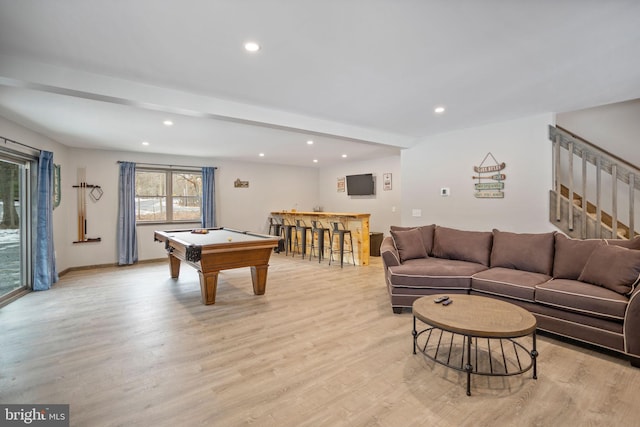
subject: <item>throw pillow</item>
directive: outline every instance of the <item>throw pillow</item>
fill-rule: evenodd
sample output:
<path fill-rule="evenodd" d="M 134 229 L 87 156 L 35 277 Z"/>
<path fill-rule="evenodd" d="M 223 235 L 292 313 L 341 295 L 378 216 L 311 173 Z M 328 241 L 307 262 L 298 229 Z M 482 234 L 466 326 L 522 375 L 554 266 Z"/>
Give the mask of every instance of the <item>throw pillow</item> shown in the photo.
<path fill-rule="evenodd" d="M 493 232 L 493 247 L 491 253 L 491 267 L 502 267 L 543 274 L 551 276 L 552 272 L 554 255 L 554 247 L 555 241 L 554 232 L 532 234 L 504 232 L 494 229 Z"/>
<path fill-rule="evenodd" d="M 417 228 L 404 231 L 398 231 L 390 230 L 394 243 L 399 254 L 401 262 L 411 259 L 422 258 L 426 258 L 427 255 L 422 238 L 421 233 Z"/>
<path fill-rule="evenodd" d="M 433 224 L 431 225 L 412 227 L 408 227 L 392 226 L 389 228 L 393 231 L 406 231 L 414 229 L 418 229 L 422 234 L 422 238 L 427 255 L 433 255 L 433 245 L 435 225 Z"/>
<path fill-rule="evenodd" d="M 561 233 L 556 233 L 555 238 L 555 254 L 553 266 L 553 277 L 557 279 L 563 279 L 578 280 L 579 277 L 593 251 L 599 246 L 606 243 L 601 239 L 587 239 L 585 240 L 569 238 Z"/>
<path fill-rule="evenodd" d="M 622 294 L 630 294 L 640 279 L 640 251 L 626 248 L 614 245 L 601 245 L 594 250 L 588 260 L 578 280 L 589 283 L 601 286 Z"/>
<path fill-rule="evenodd" d="M 437 226 L 435 229 L 434 240 L 433 255 L 438 258 L 458 260 L 474 262 L 487 266 L 489 265 L 489 259 L 491 251 L 492 237 L 492 232 L 466 231 Z"/>

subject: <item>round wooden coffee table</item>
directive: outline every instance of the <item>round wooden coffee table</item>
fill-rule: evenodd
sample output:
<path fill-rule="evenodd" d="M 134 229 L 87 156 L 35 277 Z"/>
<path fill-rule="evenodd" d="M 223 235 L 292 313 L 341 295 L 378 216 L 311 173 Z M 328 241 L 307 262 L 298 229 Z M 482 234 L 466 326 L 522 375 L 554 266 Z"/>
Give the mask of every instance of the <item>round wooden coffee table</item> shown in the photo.
<path fill-rule="evenodd" d="M 533 368 L 533 378 L 537 380 L 536 319 L 530 312 L 516 305 L 500 300 L 474 295 L 450 294 L 451 304 L 435 303 L 435 299 L 444 295 L 432 295 L 419 298 L 413 302 L 413 354 L 418 350 L 431 360 L 451 368 L 467 373 L 467 395 L 471 394 L 470 389 L 471 375 L 506 376 L 519 375 Z M 532 335 L 531 351 L 517 339 Z M 417 331 L 417 319 L 429 327 Z"/>

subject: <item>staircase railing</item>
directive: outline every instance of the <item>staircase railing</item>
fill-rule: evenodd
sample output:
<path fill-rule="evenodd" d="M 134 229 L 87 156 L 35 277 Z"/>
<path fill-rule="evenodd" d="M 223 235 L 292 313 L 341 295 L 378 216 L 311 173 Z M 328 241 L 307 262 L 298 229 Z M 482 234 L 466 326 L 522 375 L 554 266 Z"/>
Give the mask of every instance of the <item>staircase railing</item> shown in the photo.
<path fill-rule="evenodd" d="M 632 238 L 636 235 L 635 228 L 635 209 L 636 191 L 640 191 L 640 169 L 632 164 L 583 139 L 560 127 L 549 126 L 549 138 L 553 143 L 553 182 L 554 188 L 550 193 L 550 220 L 573 237 L 588 238 Z M 610 209 L 603 209 L 603 185 L 603 173 L 611 176 L 611 185 L 610 189 L 611 203 Z M 626 197 L 629 209 L 627 226 L 619 221 L 618 214 L 619 199 Z M 576 158 L 581 162 L 581 176 L 578 192 L 575 183 L 574 165 Z M 588 180 L 588 163 L 595 166 L 595 182 Z M 595 184 L 595 200 L 587 201 L 588 189 L 592 193 Z M 626 185 L 628 189 L 625 195 L 618 191 L 619 183 Z M 561 161 L 563 152 L 566 157 L 566 162 Z"/>

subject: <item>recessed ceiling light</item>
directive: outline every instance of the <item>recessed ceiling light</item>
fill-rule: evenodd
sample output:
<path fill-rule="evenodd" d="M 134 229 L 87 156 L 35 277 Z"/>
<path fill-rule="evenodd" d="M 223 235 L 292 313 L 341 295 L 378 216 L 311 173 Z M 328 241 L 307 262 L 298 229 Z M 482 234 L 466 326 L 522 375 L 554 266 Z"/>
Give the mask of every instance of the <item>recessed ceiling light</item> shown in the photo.
<path fill-rule="evenodd" d="M 173 125 L 173 121 L 169 120 L 165 120 L 164 122 L 163 120 L 163 124 L 166 126 L 171 126 Z"/>
<path fill-rule="evenodd" d="M 445 107 L 441 106 L 437 106 L 436 108 L 435 106 L 434 112 L 437 114 L 441 114 L 445 112 Z"/>
<path fill-rule="evenodd" d="M 264 157 L 265 155 L 265 153 L 259 153 L 260 158 L 261 157 Z"/>
<path fill-rule="evenodd" d="M 147 141 L 143 141 L 142 144 L 142 145 L 147 146 L 151 144 Z"/>
<path fill-rule="evenodd" d="M 313 159 L 314 164 L 315 163 L 318 163 L 318 159 Z"/>
<path fill-rule="evenodd" d="M 312 140 L 307 140 L 307 144 L 309 145 L 313 145 L 314 141 Z"/>
<path fill-rule="evenodd" d="M 347 157 L 347 154 L 341 154 L 343 155 L 340 157 L 345 158 Z"/>
<path fill-rule="evenodd" d="M 245 50 L 246 50 L 249 52 L 257 52 L 259 49 L 260 51 L 260 45 L 255 42 L 246 42 L 244 45 Z"/>

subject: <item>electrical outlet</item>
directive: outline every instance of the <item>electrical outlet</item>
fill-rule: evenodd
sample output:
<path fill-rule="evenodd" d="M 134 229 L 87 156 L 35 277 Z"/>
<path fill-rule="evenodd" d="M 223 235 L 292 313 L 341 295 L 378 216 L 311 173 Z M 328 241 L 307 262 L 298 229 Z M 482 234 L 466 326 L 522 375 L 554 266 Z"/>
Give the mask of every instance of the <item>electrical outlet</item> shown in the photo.
<path fill-rule="evenodd" d="M 415 217 L 420 217 L 422 216 L 422 212 L 421 209 L 413 209 L 412 212 L 412 216 Z"/>

